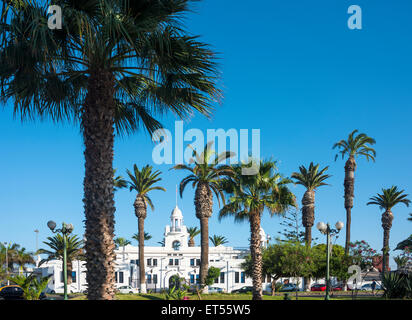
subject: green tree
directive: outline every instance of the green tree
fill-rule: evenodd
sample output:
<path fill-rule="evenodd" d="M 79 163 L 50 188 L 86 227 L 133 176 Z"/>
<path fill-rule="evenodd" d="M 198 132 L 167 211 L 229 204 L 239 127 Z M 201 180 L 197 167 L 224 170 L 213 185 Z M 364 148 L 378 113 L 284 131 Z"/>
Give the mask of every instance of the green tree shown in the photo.
<path fill-rule="evenodd" d="M 355 171 L 357 166 L 356 161 L 356 157 L 365 157 L 368 161 L 370 160 L 375 161 L 376 155 L 376 151 L 371 146 L 377 142 L 372 138 L 363 133 L 357 134 L 359 130 L 355 130 L 351 133 L 350 133 L 347 140 L 342 140 L 334 144 L 333 149 L 339 149 L 339 151 L 335 158 L 335 162 L 340 154 L 343 160 L 347 155 L 348 159 L 345 165 L 344 193 L 346 214 L 347 215 L 346 224 L 345 254 L 349 254 L 349 249 L 351 230 L 351 213 L 353 206 L 355 178 Z"/>
<path fill-rule="evenodd" d="M 0 31 L 0 88 L 4 105 L 12 103 L 16 114 L 21 114 L 22 119 L 49 118 L 56 122 L 65 121 L 80 123 L 85 147 L 84 153 L 85 159 L 84 196 L 88 294 L 89 299 L 113 299 L 115 291 L 114 262 L 114 196 L 113 173 L 114 136 L 133 133 L 142 126 L 151 134 L 162 125 L 153 117 L 171 112 L 181 119 L 188 119 L 196 112 L 209 117 L 215 104 L 221 97 L 221 92 L 216 85 L 219 74 L 214 53 L 196 37 L 188 34 L 182 21 L 191 8 L 192 0 L 129 1 L 115 0 L 90 0 L 80 1 L 68 0 L 42 1 L 20 0 L 10 1 L 1 8 L 2 25 Z M 64 16 L 61 31 L 48 28 L 48 8 L 51 4 L 60 6 Z"/>
<path fill-rule="evenodd" d="M 298 214 L 298 210 L 290 210 L 282 217 L 283 221 L 279 224 L 285 228 L 281 231 L 277 232 L 284 238 L 278 240 L 282 241 L 291 241 L 295 242 L 304 243 L 305 241 L 305 232 L 300 230 L 302 226 L 303 226 Z"/>
<path fill-rule="evenodd" d="M 215 247 L 228 243 L 228 241 L 225 236 L 223 236 L 213 235 L 213 237 L 209 237 L 210 240 Z"/>
<path fill-rule="evenodd" d="M 382 189 L 382 193 L 370 198 L 371 201 L 366 204 L 369 205 L 377 205 L 384 210 L 381 221 L 382 221 L 382 226 L 384 230 L 383 241 L 383 272 L 386 272 L 389 265 L 389 241 L 390 231 L 394 217 L 392 212 L 392 208 L 398 204 L 405 204 L 408 208 L 411 201 L 407 199 L 408 195 L 404 193 L 404 190 L 399 190 L 397 186 L 393 186 L 388 189 Z"/>
<path fill-rule="evenodd" d="M 133 168 L 133 172 L 127 170 L 127 173 L 130 179 L 129 183 L 130 187 L 130 191 L 135 191 L 137 192 L 134 204 L 135 214 L 138 220 L 138 231 L 139 239 L 138 237 L 139 247 L 139 267 L 140 289 L 140 293 L 146 293 L 145 274 L 144 243 L 145 239 L 144 222 L 147 216 L 147 206 L 149 205 L 152 210 L 154 210 L 154 206 L 149 194 L 150 193 L 157 190 L 162 191 L 167 191 L 162 187 L 155 185 L 162 180 L 160 177 L 161 171 L 153 171 L 153 167 L 148 165 L 144 166 L 141 170 L 135 164 Z"/>
<path fill-rule="evenodd" d="M 292 207 L 296 206 L 296 202 L 295 197 L 288 187 L 290 180 L 283 177 L 276 171 L 276 164 L 272 161 L 261 161 L 259 165 L 255 162 L 251 163 L 253 167 L 258 168 L 258 173 L 254 175 L 242 175 L 242 169 L 248 167 L 246 164 L 242 164 L 233 166 L 233 175 L 224 179 L 221 184 L 223 189 L 228 195 L 230 200 L 220 211 L 219 219 L 230 216 L 233 216 L 236 222 L 248 221 L 250 225 L 250 230 L 251 234 L 250 243 L 251 256 L 253 265 L 253 300 L 262 300 L 262 268 L 261 237 L 260 233 L 261 227 L 261 216 L 266 208 L 272 216 L 276 214 L 283 214 Z"/>
<path fill-rule="evenodd" d="M 351 258 L 352 264 L 355 264 L 361 267 L 362 270 L 366 271 L 370 269 L 373 265 L 373 258 L 378 256 L 377 251 L 372 248 L 365 240 L 351 242 L 349 246 L 350 247 L 349 256 Z"/>
<path fill-rule="evenodd" d="M 196 216 L 200 221 L 201 239 L 201 257 L 200 272 L 199 276 L 201 284 L 203 284 L 207 275 L 209 254 L 209 240 L 208 223 L 209 219 L 212 215 L 213 209 L 213 195 L 214 193 L 220 205 L 220 198 L 224 203 L 224 196 L 219 183 L 221 178 L 231 173 L 230 167 L 221 163 L 234 155 L 233 153 L 225 151 L 217 155 L 212 147 L 214 142 L 212 141 L 207 143 L 203 150 L 200 153 L 193 148 L 192 159 L 190 160 L 191 166 L 183 164 L 178 164 L 172 169 L 189 171 L 189 175 L 184 178 L 180 183 L 179 189 L 181 198 L 186 187 L 190 182 L 195 190 L 195 196 L 194 201 Z"/>
<path fill-rule="evenodd" d="M 299 167 L 300 173 L 296 172 L 292 173 L 292 179 L 296 180 L 296 183 L 301 185 L 305 187 L 306 191 L 302 199 L 302 222 L 305 229 L 305 239 L 306 245 L 311 246 L 312 238 L 312 228 L 314 224 L 315 216 L 315 192 L 319 187 L 327 185 L 324 181 L 332 176 L 325 174 L 329 167 L 326 167 L 319 171 L 319 164 L 315 165 L 311 162 L 308 168 L 301 166 Z"/>
<path fill-rule="evenodd" d="M 349 277 L 348 270 L 349 266 L 353 264 L 353 260 L 346 255 L 343 247 L 339 245 L 334 244 L 331 249 L 329 268 L 330 276 L 338 277 L 336 278 L 341 281 L 346 281 Z M 312 256 L 314 267 L 312 276 L 316 278 L 324 278 L 326 274 L 326 258 L 327 254 L 326 249 L 326 244 L 318 244 L 312 248 Z"/>
<path fill-rule="evenodd" d="M 62 234 L 56 234 L 55 236 L 46 238 L 48 241 L 42 242 L 51 249 L 44 249 L 42 248 L 37 251 L 36 254 L 43 254 L 48 256 L 40 261 L 39 266 L 46 262 L 53 260 L 61 260 L 63 264 L 64 246 L 64 240 Z M 67 271 L 68 275 L 67 280 L 68 284 L 72 283 L 72 262 L 75 260 L 84 260 L 85 258 L 83 248 L 83 241 L 79 239 L 77 235 L 68 235 L 67 238 Z"/>
<path fill-rule="evenodd" d="M 309 278 L 314 272 L 315 268 L 312 255 L 312 249 L 306 245 L 301 244 L 296 242 L 289 242 L 283 244 L 284 254 L 280 258 L 280 262 L 282 266 L 283 274 L 288 277 L 292 277 L 296 279 L 296 300 L 298 300 L 298 291 L 299 281 L 300 277 L 305 277 Z"/>
<path fill-rule="evenodd" d="M 200 234 L 201 231 L 196 227 L 189 227 L 187 230 L 189 234 L 189 238 L 188 245 L 190 247 L 194 247 L 195 245 L 194 237 L 195 237 Z"/>

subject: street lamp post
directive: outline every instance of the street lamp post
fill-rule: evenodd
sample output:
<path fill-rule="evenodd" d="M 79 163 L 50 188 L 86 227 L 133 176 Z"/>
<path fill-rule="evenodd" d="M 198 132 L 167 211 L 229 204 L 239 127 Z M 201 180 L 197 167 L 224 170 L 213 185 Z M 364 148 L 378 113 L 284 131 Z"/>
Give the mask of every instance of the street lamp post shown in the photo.
<path fill-rule="evenodd" d="M 7 285 L 11 284 L 10 283 L 8 275 L 8 245 L 10 245 L 6 242 L 4 242 L 6 253 L 5 262 L 6 260 L 6 271 Z"/>
<path fill-rule="evenodd" d="M 55 233 L 62 233 L 63 237 L 63 268 L 64 290 L 64 300 L 68 300 L 67 291 L 67 236 L 72 232 L 74 228 L 72 224 L 67 224 L 63 222 L 62 224 L 62 228 L 60 229 L 55 229 L 57 224 L 53 221 L 48 221 L 47 225 L 52 232 Z"/>
<path fill-rule="evenodd" d="M 329 300 L 330 298 L 329 294 L 330 290 L 330 272 L 329 268 L 330 256 L 330 249 L 331 237 L 334 235 L 338 234 L 343 227 L 344 226 L 343 222 L 337 222 L 335 225 L 336 229 L 332 229 L 329 224 L 329 223 L 326 224 L 320 221 L 317 225 L 318 230 L 323 234 L 327 235 L 327 245 L 326 252 L 327 250 L 326 265 L 326 293 L 325 300 Z"/>

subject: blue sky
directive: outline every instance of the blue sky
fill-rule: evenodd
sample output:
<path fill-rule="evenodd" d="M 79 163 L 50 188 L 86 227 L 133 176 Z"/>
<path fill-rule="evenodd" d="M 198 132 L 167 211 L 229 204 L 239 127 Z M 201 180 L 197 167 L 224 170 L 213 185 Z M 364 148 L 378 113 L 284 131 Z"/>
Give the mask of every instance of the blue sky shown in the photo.
<path fill-rule="evenodd" d="M 280 171 L 288 176 L 302 164 L 307 165 L 312 161 L 330 166 L 330 186 L 320 188 L 316 195 L 316 221 L 334 222 L 346 219 L 343 204 L 344 160 L 335 161 L 332 146 L 355 128 L 377 139 L 377 160 L 374 164 L 360 158 L 356 174 L 355 201 L 352 217 L 352 240 L 367 240 L 377 251 L 382 248 L 381 212 L 378 207 L 366 206 L 368 199 L 385 187 L 396 185 L 412 194 L 411 148 L 412 84 L 412 22 L 410 15 L 412 4 L 405 0 L 343 1 L 260 1 L 258 6 L 251 6 L 242 1 L 226 0 L 205 0 L 196 5 L 196 12 L 187 19 L 187 28 L 219 52 L 225 98 L 210 121 L 197 115 L 183 128 L 216 129 L 261 129 L 261 157 L 278 159 Z M 21 122 L 13 117 L 10 105 L 0 111 L 0 136 L 2 179 L 0 187 L 0 241 L 15 241 L 30 250 L 35 250 L 35 229 L 39 229 L 39 243 L 51 235 L 46 226 L 48 220 L 72 222 L 77 234 L 83 234 L 82 184 L 84 172 L 83 147 L 79 129 L 66 124 L 57 125 L 47 122 Z M 162 165 L 155 168 L 163 171 L 163 183 L 168 192 L 156 192 L 151 195 L 157 209 L 147 215 L 145 229 L 153 235 L 152 246 L 163 238 L 163 232 L 175 203 L 175 186 L 185 175 L 180 172 L 168 171 L 170 166 Z M 135 163 L 140 166 L 152 163 L 151 156 L 153 145 L 146 133 L 140 132 L 131 137 L 117 138 L 115 148 L 115 166 L 122 174 Z M 125 189 L 116 193 L 116 235 L 128 238 L 138 231 L 133 209 L 134 194 Z M 249 234 L 248 224 L 235 224 L 230 218 L 218 223 L 216 206 L 210 222 L 210 234 L 226 235 L 231 246 L 247 246 Z M 412 223 L 406 220 L 411 209 L 400 206 L 394 208 L 394 219 L 390 242 L 391 248 L 411 234 Z M 187 226 L 198 226 L 193 204 L 194 192 L 188 187 L 179 203 Z M 349 30 L 347 26 L 347 8 L 354 3 L 363 9 L 363 30 Z M 279 217 L 265 215 L 261 224 L 272 237 L 281 229 Z M 160 120 L 173 132 L 175 118 L 171 115 Z M 305 188 L 296 185 L 293 190 L 300 201 Z M 314 227 L 313 235 L 324 240 Z M 344 244 L 344 233 L 336 242 Z"/>

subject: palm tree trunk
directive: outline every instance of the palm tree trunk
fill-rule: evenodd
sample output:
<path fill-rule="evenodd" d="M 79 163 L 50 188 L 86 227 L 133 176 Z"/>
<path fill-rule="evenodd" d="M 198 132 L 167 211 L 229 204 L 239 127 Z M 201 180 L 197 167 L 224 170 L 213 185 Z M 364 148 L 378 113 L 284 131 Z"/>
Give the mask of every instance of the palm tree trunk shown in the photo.
<path fill-rule="evenodd" d="M 382 221 L 382 226 L 384 230 L 383 243 L 383 251 L 382 268 L 382 272 L 384 272 L 388 271 L 389 263 L 389 246 L 390 230 L 392 226 L 393 216 L 392 212 L 390 211 L 385 211 L 387 212 L 383 213 L 381 221 Z"/>
<path fill-rule="evenodd" d="M 252 269 L 253 291 L 253 300 L 262 300 L 262 265 L 261 242 L 260 229 L 261 227 L 260 222 L 261 218 L 259 213 L 255 212 L 250 214 L 250 225 L 251 235 L 250 246 L 252 262 Z"/>
<path fill-rule="evenodd" d="M 356 169 L 356 162 L 354 157 L 350 156 L 345 165 L 345 171 L 344 190 L 345 194 L 344 196 L 345 200 L 346 218 L 346 231 L 345 250 L 345 254 L 348 255 L 349 251 L 351 224 L 351 211 L 353 207 L 354 192 L 355 176 L 354 174 Z"/>
<path fill-rule="evenodd" d="M 194 247 L 195 245 L 195 243 L 194 238 L 190 238 L 188 244 L 189 247 Z"/>
<path fill-rule="evenodd" d="M 204 286 L 209 266 L 208 262 L 209 250 L 209 243 L 208 220 L 212 216 L 213 199 L 213 195 L 208 184 L 206 183 L 199 182 L 195 192 L 195 198 L 194 202 L 196 211 L 196 217 L 200 220 L 201 238 L 201 260 L 199 276 L 201 286 Z M 207 288 L 206 286 L 202 289 L 207 293 Z"/>
<path fill-rule="evenodd" d="M 200 219 L 201 235 L 201 260 L 199 278 L 200 276 L 200 282 L 202 285 L 205 284 L 205 280 L 207 275 L 209 266 L 208 262 L 209 250 L 209 240 L 208 223 L 208 219 L 209 218 L 205 217 Z M 207 287 L 205 291 L 206 293 L 207 291 Z"/>
<path fill-rule="evenodd" d="M 85 231 L 86 241 L 85 245 L 88 291 L 88 300 L 110 300 L 114 299 L 115 289 L 114 264 L 115 258 L 114 250 L 115 246 L 113 239 L 114 235 L 114 216 L 115 208 L 114 203 L 113 172 L 114 116 L 114 103 L 113 99 L 114 89 L 114 78 L 111 73 L 101 70 L 94 70 L 89 77 L 88 90 L 82 115 L 82 125 L 85 148 L 84 154 L 85 158 L 85 170 L 84 187 Z"/>
<path fill-rule="evenodd" d="M 140 293 L 146 293 L 145 272 L 145 267 L 144 246 L 144 218 L 140 217 L 139 219 L 138 217 L 139 243 L 139 273 L 140 289 Z"/>
<path fill-rule="evenodd" d="M 302 202 L 303 207 L 302 208 L 302 223 L 305 228 L 305 242 L 306 246 L 311 247 L 312 235 L 312 228 L 314 224 L 315 216 L 315 192 L 312 190 L 307 190 L 304 195 Z M 304 290 L 309 291 L 310 278 L 304 277 Z"/>

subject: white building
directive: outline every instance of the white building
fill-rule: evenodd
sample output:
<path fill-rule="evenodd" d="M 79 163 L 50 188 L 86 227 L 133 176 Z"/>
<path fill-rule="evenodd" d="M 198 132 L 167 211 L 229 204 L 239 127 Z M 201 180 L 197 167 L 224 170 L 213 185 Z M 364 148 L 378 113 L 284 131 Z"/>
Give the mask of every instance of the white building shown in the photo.
<path fill-rule="evenodd" d="M 195 285 L 199 278 L 200 252 L 200 246 L 188 247 L 189 235 L 183 221 L 182 211 L 176 206 L 173 210 L 170 217 L 170 225 L 165 226 L 164 239 L 164 246 L 145 246 L 145 266 L 147 291 L 159 291 L 169 288 L 169 282 L 172 276 L 177 275 L 185 279 L 187 284 Z M 248 253 L 248 249 L 237 249 L 221 245 L 209 248 L 209 266 L 213 266 L 221 269 L 221 274 L 212 287 L 217 287 L 227 292 L 247 286 L 252 286 L 252 279 L 245 276 L 244 271 L 239 267 Z M 115 274 L 117 287 L 129 285 L 134 288 L 139 288 L 139 247 L 130 245 L 116 249 L 116 261 Z M 56 260 L 42 265 L 37 271 L 44 276 L 52 274 L 54 279 L 49 283 L 48 292 L 63 292 L 63 283 L 62 262 Z M 85 261 L 73 261 L 73 283 L 68 287 L 68 292 L 81 292 L 87 289 Z M 266 236 L 262 228 L 262 244 L 266 244 Z M 263 290 L 270 290 L 270 283 L 264 283 Z"/>

